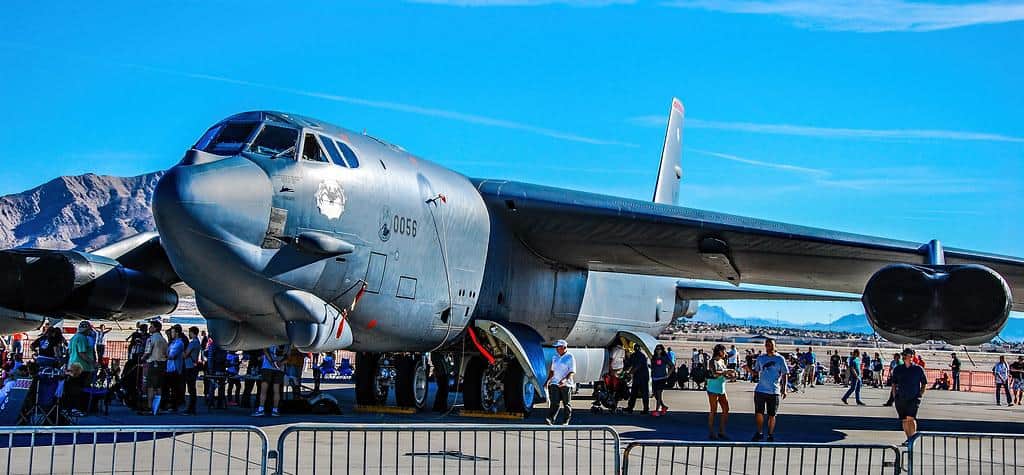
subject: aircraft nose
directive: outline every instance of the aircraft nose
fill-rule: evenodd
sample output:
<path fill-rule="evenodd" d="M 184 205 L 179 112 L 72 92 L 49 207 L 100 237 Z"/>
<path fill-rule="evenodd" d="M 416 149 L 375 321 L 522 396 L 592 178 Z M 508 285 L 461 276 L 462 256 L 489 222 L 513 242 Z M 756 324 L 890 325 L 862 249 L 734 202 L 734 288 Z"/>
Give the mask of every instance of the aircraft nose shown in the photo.
<path fill-rule="evenodd" d="M 260 246 L 267 230 L 272 202 L 272 188 L 270 179 L 262 169 L 247 159 L 238 156 L 199 165 L 179 165 L 170 169 L 158 182 L 153 196 L 153 214 L 164 245 L 187 254 L 200 251 L 203 246 L 199 241 L 211 240 L 226 244 Z"/>

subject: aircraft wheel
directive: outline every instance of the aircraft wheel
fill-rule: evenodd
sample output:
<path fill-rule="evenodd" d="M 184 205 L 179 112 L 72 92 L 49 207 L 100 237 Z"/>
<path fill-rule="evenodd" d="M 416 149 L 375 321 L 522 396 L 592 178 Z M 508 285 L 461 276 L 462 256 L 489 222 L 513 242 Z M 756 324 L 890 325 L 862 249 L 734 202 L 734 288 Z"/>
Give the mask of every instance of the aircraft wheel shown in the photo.
<path fill-rule="evenodd" d="M 396 363 L 395 388 L 396 402 L 399 407 L 412 407 L 418 410 L 423 408 L 426 404 L 428 389 L 428 370 L 425 360 L 421 357 L 412 356 L 399 359 Z"/>
<path fill-rule="evenodd" d="M 504 377 L 504 389 L 505 405 L 508 412 L 517 412 L 528 416 L 532 410 L 534 405 L 536 394 L 536 389 L 523 369 L 516 361 L 510 361 Z"/>
<path fill-rule="evenodd" d="M 468 410 L 483 410 L 482 399 L 483 375 L 489 364 L 482 358 L 473 356 L 467 364 L 463 378 L 463 387 L 462 389 L 464 406 Z"/>
<path fill-rule="evenodd" d="M 381 364 L 382 360 L 380 353 L 357 353 L 356 358 L 355 378 L 357 404 L 367 406 L 386 404 L 390 384 L 387 384 L 390 379 L 386 373 L 392 370 Z"/>

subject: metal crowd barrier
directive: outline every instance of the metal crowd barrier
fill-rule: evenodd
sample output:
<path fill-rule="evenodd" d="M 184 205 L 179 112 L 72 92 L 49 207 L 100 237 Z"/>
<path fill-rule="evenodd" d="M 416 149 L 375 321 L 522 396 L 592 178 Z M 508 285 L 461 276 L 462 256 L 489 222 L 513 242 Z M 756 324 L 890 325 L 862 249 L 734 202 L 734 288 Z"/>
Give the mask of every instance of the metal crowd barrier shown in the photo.
<path fill-rule="evenodd" d="M 421 474 L 523 474 L 618 474 L 620 466 L 620 440 L 617 432 L 609 426 L 562 426 L 459 424 L 350 424 L 338 425 L 300 424 L 286 429 L 277 440 L 277 473 L 291 475 L 324 473 Z"/>
<path fill-rule="evenodd" d="M 10 475 L 33 474 L 54 474 L 137 473 L 160 474 L 171 473 L 266 474 L 269 444 L 266 434 L 258 428 L 251 426 L 120 426 L 0 427 L 0 474 Z"/>
<path fill-rule="evenodd" d="M 639 474 L 647 475 L 668 474 L 741 473 L 822 474 L 889 474 L 896 475 L 900 474 L 901 456 L 897 447 L 891 445 L 857 444 L 730 442 L 702 442 L 651 440 L 631 443 L 624 449 L 622 475 Z"/>
<path fill-rule="evenodd" d="M 939 432 L 919 432 L 908 441 L 907 466 L 909 474 L 952 473 L 956 474 L 987 473 L 1017 473 L 1024 470 L 1024 460 L 1018 459 L 1018 454 L 1024 457 L 1024 434 L 995 434 Z"/>

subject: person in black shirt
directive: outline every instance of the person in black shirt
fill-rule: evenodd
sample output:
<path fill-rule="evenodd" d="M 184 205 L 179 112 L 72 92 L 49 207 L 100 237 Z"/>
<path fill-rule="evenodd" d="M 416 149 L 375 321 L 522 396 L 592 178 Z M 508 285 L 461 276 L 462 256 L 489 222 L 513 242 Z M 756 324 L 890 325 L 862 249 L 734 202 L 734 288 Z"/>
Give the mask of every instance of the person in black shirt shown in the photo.
<path fill-rule="evenodd" d="M 58 359 L 63 359 L 65 355 L 66 345 L 66 341 L 63 336 L 61 328 L 57 327 L 49 327 L 46 332 L 40 335 L 30 346 L 31 350 L 40 356 Z"/>
<path fill-rule="evenodd" d="M 1024 355 L 1018 357 L 1017 361 L 1009 365 L 1009 369 L 1012 380 L 1013 403 L 1019 405 L 1022 403 L 1022 398 L 1024 398 Z"/>
<path fill-rule="evenodd" d="M 632 375 L 632 385 L 627 407 L 624 412 L 628 414 L 632 414 L 638 397 L 642 398 L 643 409 L 644 413 L 649 413 L 649 401 L 650 393 L 649 389 L 650 381 L 650 371 L 647 357 L 641 349 L 637 346 L 629 359 L 628 370 Z"/>
<path fill-rule="evenodd" d="M 903 364 L 893 369 L 892 374 L 892 381 L 895 406 L 905 434 L 909 440 L 917 431 L 917 423 L 916 419 L 922 396 L 926 390 L 927 380 L 924 370 L 913 363 L 915 353 L 913 349 L 907 348 L 902 352 Z"/>
<path fill-rule="evenodd" d="M 960 377 L 961 363 L 955 352 L 951 354 L 952 360 L 950 365 L 952 376 L 952 391 L 960 391 Z"/>
<path fill-rule="evenodd" d="M 830 358 L 830 376 L 832 377 L 835 384 L 840 384 L 840 368 L 841 358 L 839 355 L 837 350 Z"/>

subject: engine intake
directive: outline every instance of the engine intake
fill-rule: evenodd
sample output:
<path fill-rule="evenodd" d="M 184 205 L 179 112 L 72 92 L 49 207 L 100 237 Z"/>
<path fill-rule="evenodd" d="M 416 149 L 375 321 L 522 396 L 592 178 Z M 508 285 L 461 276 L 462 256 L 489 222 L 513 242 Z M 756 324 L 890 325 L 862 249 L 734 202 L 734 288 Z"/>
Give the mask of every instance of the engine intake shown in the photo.
<path fill-rule="evenodd" d="M 76 251 L 20 250 L 0 251 L 0 305 L 14 310 L 44 314 L 76 315 L 93 318 L 142 318 L 174 311 L 178 302 L 177 292 L 154 277 L 125 267 L 113 259 Z"/>
<path fill-rule="evenodd" d="M 929 340 L 942 340 L 952 344 L 977 344 L 987 342 L 999 333 L 1007 321 L 1012 304 L 1010 289 L 1004 279 L 992 269 L 979 265 L 926 265 L 892 264 L 878 271 L 868 280 L 862 299 L 870 323 L 881 336 L 898 343 L 917 343 Z"/>

